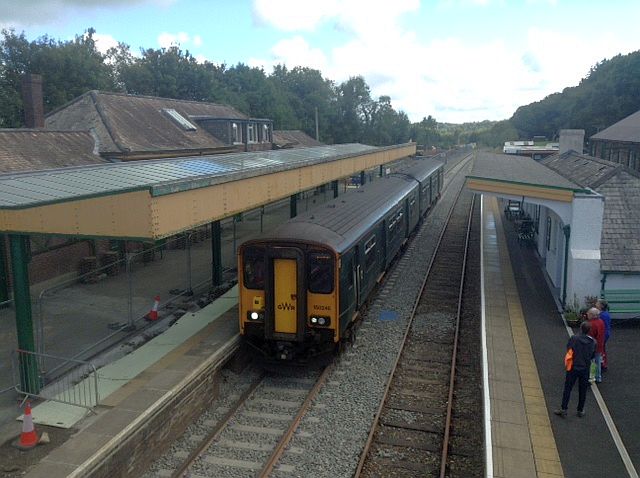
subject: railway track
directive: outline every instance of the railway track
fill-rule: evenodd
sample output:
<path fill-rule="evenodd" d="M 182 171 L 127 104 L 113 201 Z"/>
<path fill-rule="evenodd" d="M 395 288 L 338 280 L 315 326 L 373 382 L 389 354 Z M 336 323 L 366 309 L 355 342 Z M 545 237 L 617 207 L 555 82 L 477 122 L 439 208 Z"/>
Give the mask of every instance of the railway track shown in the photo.
<path fill-rule="evenodd" d="M 327 367 L 322 370 L 283 369 L 284 373 L 263 372 L 238 398 L 221 420 L 210 423 L 208 432 L 200 438 L 200 442 L 178 468 L 158 473 L 165 476 L 180 477 L 185 476 L 214 477 L 219 478 L 245 476 L 268 476 L 273 470 L 287 472 L 286 465 L 275 468 L 276 463 L 282 455 L 289 441 L 318 391 L 323 386 L 332 368 Z"/>
<path fill-rule="evenodd" d="M 353 349 L 349 349 L 334 362 L 335 369 L 308 412 L 297 415 L 304 416 L 298 427 L 295 408 L 281 410 L 264 404 L 257 407 L 252 399 L 271 387 L 271 397 L 266 400 L 301 402 L 303 393 L 299 391 L 297 399 L 286 399 L 288 392 L 276 391 L 271 382 L 285 381 L 286 377 L 278 376 L 259 377 L 254 367 L 248 367 L 240 375 L 228 371 L 221 381 L 219 396 L 214 403 L 164 455 L 153 464 L 145 478 L 175 476 L 314 476 L 321 477 L 352 476 L 356 468 L 372 417 L 376 412 L 391 367 L 395 359 L 413 303 L 438 238 L 438 232 L 445 222 L 463 179 L 455 179 L 456 173 L 468 165 L 470 154 L 450 162 L 446 177 L 455 184 L 451 194 L 443 193 L 440 206 L 430 213 L 430 227 L 424 228 L 409 245 L 397 271 L 390 273 L 388 285 L 384 280 L 381 297 L 371 307 L 370 318 L 363 328 Z M 279 437 L 244 427 L 275 428 L 284 437 L 287 430 L 298 429 L 284 454 L 278 460 L 276 450 L 287 448 Z M 297 376 L 302 382 L 284 388 L 309 389 L 318 376 L 318 371 L 312 376 Z M 269 422 L 251 413 L 283 415 L 273 422 Z M 378 320 L 379 309 L 393 311 L 392 319 Z M 468 439 L 454 432 L 452 439 L 467 443 Z M 393 470 L 388 476 L 402 476 L 402 470 Z M 271 472 L 267 471 L 267 461 L 276 463 Z M 425 475 L 404 470 L 407 476 Z M 326 445 L 327 443 L 340 443 L 340 447 Z"/>
<path fill-rule="evenodd" d="M 473 196 L 464 191 L 459 197 L 440 236 L 437 251 L 431 262 L 405 334 L 402 349 L 398 355 L 382 401 L 356 471 L 356 476 L 451 476 L 451 464 L 458 461 L 458 451 L 465 453 L 466 446 L 449 446 L 456 433 L 452 433 L 456 392 L 457 347 L 465 278 L 467 252 L 471 228 Z M 473 472 L 473 467 L 466 467 Z"/>

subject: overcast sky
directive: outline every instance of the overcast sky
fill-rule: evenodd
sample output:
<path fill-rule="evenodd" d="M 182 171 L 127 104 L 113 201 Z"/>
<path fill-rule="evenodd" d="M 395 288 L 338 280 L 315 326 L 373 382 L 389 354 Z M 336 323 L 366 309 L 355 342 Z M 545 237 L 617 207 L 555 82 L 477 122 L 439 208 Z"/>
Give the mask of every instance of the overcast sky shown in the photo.
<path fill-rule="evenodd" d="M 300 65 L 320 69 L 324 76 L 339 83 L 355 75 L 363 75 L 376 98 L 381 95 L 390 95 L 394 108 L 404 110 L 414 122 L 430 114 L 440 122 L 456 122 L 505 119 L 511 116 L 516 108 L 578 83 L 599 60 L 640 49 L 640 1 L 632 0 L 223 0 L 0 0 L 0 28 L 13 28 L 33 39 L 45 34 L 57 39 L 69 39 L 91 27 L 96 28 L 99 48 L 105 49 L 119 41 L 129 44 L 135 53 L 141 48 L 155 48 L 178 44 L 198 58 L 231 65 L 240 62 L 263 67 L 269 73 L 273 64 L 283 63 L 290 67 Z"/>

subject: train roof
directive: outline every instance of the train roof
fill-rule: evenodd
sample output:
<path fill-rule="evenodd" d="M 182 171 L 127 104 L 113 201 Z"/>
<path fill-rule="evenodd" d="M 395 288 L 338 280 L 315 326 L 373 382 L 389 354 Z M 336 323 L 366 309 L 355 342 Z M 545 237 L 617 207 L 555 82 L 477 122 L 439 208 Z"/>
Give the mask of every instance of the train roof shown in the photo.
<path fill-rule="evenodd" d="M 417 159 L 413 162 L 409 163 L 406 167 L 391 174 L 392 176 L 397 175 L 409 175 L 421 182 L 428 178 L 430 176 L 438 169 L 444 166 L 444 162 L 430 158 L 420 158 L 422 159 Z"/>
<path fill-rule="evenodd" d="M 372 225 L 380 220 L 396 204 L 417 185 L 416 178 L 425 179 L 443 164 L 420 162 L 420 164 L 412 165 L 400 174 L 395 173 L 367 184 L 355 191 L 341 196 L 311 211 L 302 213 L 283 224 L 267 236 L 258 239 L 258 241 L 281 240 L 300 241 L 328 246 L 338 252 L 343 252 L 366 233 Z"/>

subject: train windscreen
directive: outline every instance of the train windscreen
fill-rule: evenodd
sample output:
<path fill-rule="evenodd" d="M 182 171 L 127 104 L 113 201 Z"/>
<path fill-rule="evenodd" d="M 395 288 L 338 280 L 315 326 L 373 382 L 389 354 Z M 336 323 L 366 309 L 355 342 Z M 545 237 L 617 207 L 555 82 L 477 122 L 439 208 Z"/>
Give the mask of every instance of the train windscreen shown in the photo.
<path fill-rule="evenodd" d="M 244 287 L 251 289 L 264 289 L 265 277 L 265 247 L 252 246 L 246 248 L 244 252 Z"/>
<path fill-rule="evenodd" d="M 334 262 L 333 257 L 330 253 L 310 252 L 308 255 L 308 290 L 313 293 L 329 294 L 333 291 L 334 281 Z"/>

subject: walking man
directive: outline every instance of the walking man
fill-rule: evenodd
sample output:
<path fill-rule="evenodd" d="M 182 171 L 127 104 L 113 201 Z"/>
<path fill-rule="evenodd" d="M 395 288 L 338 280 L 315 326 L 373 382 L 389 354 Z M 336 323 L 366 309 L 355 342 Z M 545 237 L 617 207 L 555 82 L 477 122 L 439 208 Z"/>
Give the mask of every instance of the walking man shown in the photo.
<path fill-rule="evenodd" d="M 585 417 L 584 407 L 586 398 L 586 393 L 589 382 L 589 377 L 590 365 L 595 353 L 596 343 L 594 339 L 589 335 L 591 328 L 591 322 L 586 321 L 581 324 L 580 332 L 569 339 L 567 346 L 567 351 L 572 351 L 571 365 L 567 364 L 563 396 L 560 409 L 554 411 L 555 414 L 566 418 L 569 401 L 572 389 L 576 381 L 578 381 L 579 391 L 579 395 L 577 409 L 577 417 Z"/>

